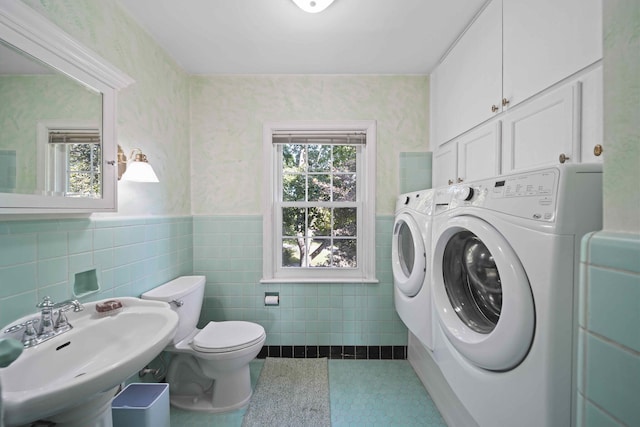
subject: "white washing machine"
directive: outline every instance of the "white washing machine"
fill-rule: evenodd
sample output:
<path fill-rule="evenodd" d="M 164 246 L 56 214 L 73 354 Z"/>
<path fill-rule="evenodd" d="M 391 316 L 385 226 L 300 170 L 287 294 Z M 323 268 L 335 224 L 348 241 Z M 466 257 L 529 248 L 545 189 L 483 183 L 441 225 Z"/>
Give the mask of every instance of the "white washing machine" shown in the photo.
<path fill-rule="evenodd" d="M 602 165 L 562 165 L 560 166 L 514 174 L 436 190 L 433 225 L 433 302 L 437 320 L 434 357 L 450 386 L 478 424 L 483 427 L 519 426 L 560 427 L 576 424 L 573 419 L 576 383 L 577 299 L 579 258 L 581 238 L 587 232 L 602 229 Z"/>
<path fill-rule="evenodd" d="M 431 296 L 431 245 L 433 197 L 434 191 L 429 189 L 400 195 L 397 199 L 392 241 L 392 269 L 394 281 L 394 301 L 396 310 L 402 320 L 411 332 L 429 349 L 433 350 L 433 339 L 434 323 Z"/>

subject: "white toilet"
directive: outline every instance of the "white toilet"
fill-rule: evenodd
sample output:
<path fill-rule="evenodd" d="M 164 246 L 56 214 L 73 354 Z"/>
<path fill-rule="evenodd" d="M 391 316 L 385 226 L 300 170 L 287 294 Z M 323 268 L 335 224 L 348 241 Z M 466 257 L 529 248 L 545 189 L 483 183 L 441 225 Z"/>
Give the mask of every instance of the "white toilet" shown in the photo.
<path fill-rule="evenodd" d="M 142 294 L 141 298 L 168 302 L 173 310 L 179 315 L 179 323 L 173 342 L 164 350 L 173 353 L 168 369 L 166 379 L 170 386 L 170 404 L 183 409 L 211 412 L 224 412 L 240 408 L 248 403 L 252 394 L 250 378 L 249 362 L 258 355 L 266 339 L 266 333 L 261 325 L 243 321 L 210 322 L 201 330 L 196 328 L 199 318 L 204 296 L 205 276 L 182 276 Z"/>

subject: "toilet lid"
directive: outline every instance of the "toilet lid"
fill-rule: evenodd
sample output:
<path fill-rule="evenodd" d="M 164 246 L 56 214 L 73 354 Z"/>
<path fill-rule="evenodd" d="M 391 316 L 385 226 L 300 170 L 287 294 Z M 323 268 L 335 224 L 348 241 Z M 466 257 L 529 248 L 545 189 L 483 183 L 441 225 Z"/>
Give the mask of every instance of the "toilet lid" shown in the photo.
<path fill-rule="evenodd" d="M 228 352 L 245 348 L 253 345 L 257 342 L 264 338 L 265 333 L 264 328 L 260 325 L 255 323 L 242 321 L 225 321 L 221 322 L 209 322 L 193 339 L 192 345 L 198 351 L 212 353 Z"/>

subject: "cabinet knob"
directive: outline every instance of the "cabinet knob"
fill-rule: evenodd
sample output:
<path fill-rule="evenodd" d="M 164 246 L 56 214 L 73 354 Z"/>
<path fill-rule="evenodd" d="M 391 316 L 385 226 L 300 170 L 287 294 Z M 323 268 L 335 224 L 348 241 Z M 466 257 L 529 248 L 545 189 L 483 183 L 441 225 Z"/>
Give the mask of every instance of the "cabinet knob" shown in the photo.
<path fill-rule="evenodd" d="M 598 157 L 603 154 L 603 146 L 600 144 L 596 144 L 594 148 L 594 152 L 593 150 L 595 156 Z"/>
<path fill-rule="evenodd" d="M 448 181 L 448 185 L 451 185 L 455 182 L 453 180 L 449 179 Z"/>
<path fill-rule="evenodd" d="M 559 156 L 559 161 L 562 165 L 563 164 L 568 160 L 571 158 L 563 153 L 562 152 Z"/>
<path fill-rule="evenodd" d="M 505 106 L 506 107 L 510 102 L 507 98 L 503 98 L 502 101 L 502 106 Z"/>
<path fill-rule="evenodd" d="M 491 106 L 491 111 L 495 113 L 496 112 L 500 109 L 499 108 L 498 106 L 494 104 L 494 105 Z"/>
<path fill-rule="evenodd" d="M 463 179 L 459 177 L 457 179 L 457 183 L 462 183 L 463 181 Z"/>

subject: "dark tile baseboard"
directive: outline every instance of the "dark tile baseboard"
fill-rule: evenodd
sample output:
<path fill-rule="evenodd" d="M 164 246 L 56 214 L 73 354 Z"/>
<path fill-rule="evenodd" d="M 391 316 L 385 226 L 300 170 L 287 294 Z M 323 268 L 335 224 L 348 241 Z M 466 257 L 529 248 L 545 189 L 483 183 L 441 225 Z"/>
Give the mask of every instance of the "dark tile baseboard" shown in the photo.
<path fill-rule="evenodd" d="M 294 358 L 318 358 L 364 360 L 403 360 L 407 358 L 407 346 L 264 346 L 256 358 L 262 359 L 269 357 Z"/>

